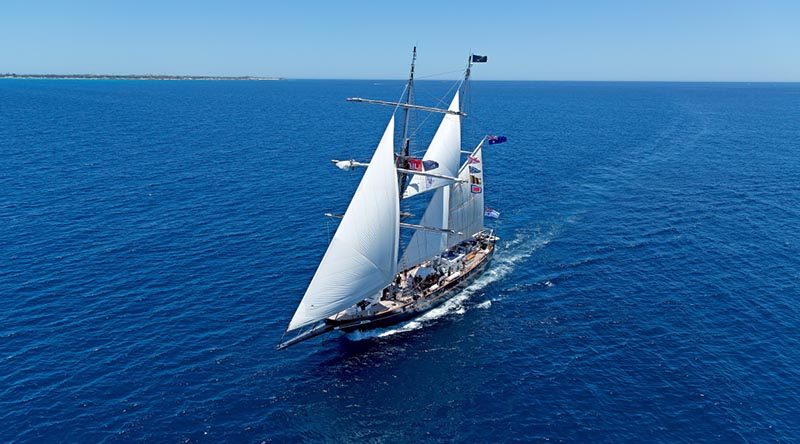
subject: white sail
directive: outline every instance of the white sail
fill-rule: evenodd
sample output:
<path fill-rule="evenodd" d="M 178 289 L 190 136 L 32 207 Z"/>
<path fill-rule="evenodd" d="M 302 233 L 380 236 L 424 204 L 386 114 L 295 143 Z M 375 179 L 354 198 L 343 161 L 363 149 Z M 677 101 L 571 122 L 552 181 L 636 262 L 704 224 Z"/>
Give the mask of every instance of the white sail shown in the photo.
<path fill-rule="evenodd" d="M 439 254 L 447 248 L 447 234 L 423 230 L 416 230 L 405 249 L 400 263 L 404 269 L 418 264 L 430 258 Z M 445 199 L 449 197 L 448 191 L 448 187 L 442 187 L 435 191 L 431 200 L 428 205 L 419 225 L 438 228 L 447 228 L 447 222 L 445 218 L 449 213 L 446 209 L 447 203 Z"/>
<path fill-rule="evenodd" d="M 440 164 L 437 168 L 429 171 L 447 176 L 454 177 L 458 170 L 460 161 L 461 133 L 460 115 L 446 113 L 427 150 L 422 160 L 432 160 Z M 451 180 L 415 175 L 411 180 L 402 197 L 408 198 L 420 193 L 442 187 L 451 184 Z M 454 111 L 460 111 L 459 95 L 457 91 L 448 109 Z"/>
<path fill-rule="evenodd" d="M 448 247 L 456 244 L 483 230 L 484 214 L 484 197 L 485 187 L 482 154 L 482 148 L 483 142 L 481 142 L 467 159 L 459 172 L 459 179 L 467 181 L 453 184 L 450 188 L 448 227 L 457 233 L 448 235 Z"/>
<path fill-rule="evenodd" d="M 484 214 L 484 182 L 482 152 L 482 142 L 471 154 L 459 171 L 458 178 L 464 181 L 440 188 L 435 191 L 421 220 L 420 225 L 451 229 L 454 233 L 441 233 L 419 230 L 414 233 L 405 250 L 400 263 L 405 268 L 419 264 L 439 254 L 445 250 L 483 230 Z"/>
<path fill-rule="evenodd" d="M 356 303 L 381 291 L 394 277 L 397 271 L 399 232 L 399 205 L 397 177 L 394 161 L 393 141 L 394 133 L 394 117 L 392 117 L 342 220 L 315 274 L 287 329 L 292 330 L 311 324 L 352 306 Z"/>

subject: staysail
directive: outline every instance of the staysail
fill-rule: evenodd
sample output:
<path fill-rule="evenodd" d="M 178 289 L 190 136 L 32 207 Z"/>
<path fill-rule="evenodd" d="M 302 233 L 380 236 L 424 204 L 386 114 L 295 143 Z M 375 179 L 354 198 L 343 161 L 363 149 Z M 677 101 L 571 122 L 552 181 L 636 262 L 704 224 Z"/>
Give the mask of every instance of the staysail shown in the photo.
<path fill-rule="evenodd" d="M 461 136 L 461 116 L 457 114 L 445 114 L 443 119 L 432 140 L 424 156 L 423 161 L 435 161 L 440 166 L 430 171 L 439 174 L 454 177 L 458 171 L 460 158 Z M 427 176 L 415 175 L 411 180 L 402 198 L 408 198 L 420 193 L 449 185 L 453 181 Z M 459 93 L 457 90 L 448 110 L 460 112 Z"/>
<path fill-rule="evenodd" d="M 448 247 L 456 244 L 483 230 L 484 214 L 484 193 L 485 189 L 482 153 L 483 140 L 469 156 L 459 172 L 458 178 L 465 181 L 455 183 L 450 187 L 449 214 L 448 220 L 449 226 L 455 233 L 448 236 Z"/>
<path fill-rule="evenodd" d="M 483 141 L 469 156 L 459 171 L 458 177 L 460 181 L 436 190 L 421 220 L 421 225 L 450 229 L 452 233 L 439 233 L 427 231 L 418 231 L 414 233 L 405 250 L 400 262 L 403 267 L 411 267 L 439 254 L 443 251 L 483 230 L 484 212 L 484 188 L 482 150 Z"/>
<path fill-rule="evenodd" d="M 417 230 L 412 236 L 404 251 L 402 258 L 400 262 L 403 268 L 411 267 L 439 254 L 446 249 L 447 241 L 447 234 L 429 231 Z M 446 218 L 449 214 L 446 208 L 448 203 L 445 201 L 449 196 L 448 187 L 442 187 L 435 191 L 426 209 L 420 222 L 420 225 L 431 227 L 446 229 L 448 224 Z"/>
<path fill-rule="evenodd" d="M 352 306 L 356 303 L 379 292 L 392 281 L 397 271 L 399 232 L 399 193 L 394 158 L 393 138 L 394 134 L 394 117 L 392 117 L 339 226 L 313 278 L 286 331 L 292 330 L 311 324 Z"/>
<path fill-rule="evenodd" d="M 455 178 L 460 161 L 461 131 L 460 116 L 455 114 L 446 114 L 435 134 L 428 149 L 424 155 L 423 160 L 433 160 L 440 166 L 432 171 Z M 422 218 L 420 224 L 425 226 L 448 229 L 448 205 L 449 193 L 448 186 L 454 182 L 448 180 L 421 176 L 414 176 L 405 192 L 403 197 L 407 198 L 426 191 L 435 190 Z M 401 262 L 404 266 L 409 267 L 424 261 L 440 253 L 447 248 L 447 234 L 428 231 L 416 231 L 412 237 L 404 252 Z M 452 111 L 460 111 L 459 92 L 457 91 L 448 109 Z"/>

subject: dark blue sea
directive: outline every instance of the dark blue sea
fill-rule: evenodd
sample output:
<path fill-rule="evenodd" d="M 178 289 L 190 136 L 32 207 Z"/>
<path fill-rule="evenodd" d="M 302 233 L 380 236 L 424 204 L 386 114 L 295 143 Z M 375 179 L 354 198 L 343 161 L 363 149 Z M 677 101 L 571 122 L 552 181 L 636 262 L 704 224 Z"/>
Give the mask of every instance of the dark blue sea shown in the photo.
<path fill-rule="evenodd" d="M 403 89 L 402 81 L 126 81 L 0 80 L 0 442 L 604 442 L 800 442 L 800 84 L 473 82 L 464 128 L 465 149 L 486 133 L 506 135 L 510 142 L 484 150 L 487 204 L 503 212 L 500 220 L 487 222 L 502 239 L 490 270 L 470 288 L 424 318 L 368 335 L 332 335 L 278 352 L 276 346 L 336 227 L 323 213 L 344 211 L 361 174 L 334 169 L 330 158 L 369 159 L 392 109 L 344 102 L 349 95 L 395 100 Z M 453 82 L 418 82 L 418 102 L 434 106 Z M 441 116 L 414 119 L 421 140 L 411 148 L 420 154 Z"/>

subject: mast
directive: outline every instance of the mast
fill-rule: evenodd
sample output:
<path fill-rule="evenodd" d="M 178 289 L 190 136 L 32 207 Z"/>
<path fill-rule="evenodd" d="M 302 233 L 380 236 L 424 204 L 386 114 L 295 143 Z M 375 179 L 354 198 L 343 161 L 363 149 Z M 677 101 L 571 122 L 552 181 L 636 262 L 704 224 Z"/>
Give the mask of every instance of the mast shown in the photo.
<path fill-rule="evenodd" d="M 468 65 L 466 70 L 465 75 L 464 83 L 466 84 L 471 74 L 472 58 L 472 54 L 471 52 L 468 58 Z"/>
<path fill-rule="evenodd" d="M 404 108 L 404 121 L 402 137 L 402 143 L 401 156 L 408 156 L 409 152 L 410 139 L 408 138 L 408 134 L 410 115 L 410 108 Z M 416 46 L 413 46 L 412 59 L 409 78 L 407 86 L 407 92 L 405 101 L 406 105 L 412 105 L 412 99 L 414 78 L 416 55 Z"/>
<path fill-rule="evenodd" d="M 411 107 L 413 98 L 413 91 L 415 64 L 416 58 L 416 46 L 413 46 L 412 59 L 407 87 L 404 111 L 404 120 L 402 136 L 402 142 L 400 153 L 396 163 L 398 168 L 407 168 L 410 145 L 410 140 L 408 136 Z M 408 174 L 403 173 L 399 173 L 398 184 L 399 196 L 400 200 L 408 183 Z"/>
<path fill-rule="evenodd" d="M 468 62 L 463 82 L 463 105 L 461 109 L 463 112 L 468 106 L 469 81 L 471 74 L 471 69 L 473 62 L 473 55 L 471 51 L 468 58 Z"/>

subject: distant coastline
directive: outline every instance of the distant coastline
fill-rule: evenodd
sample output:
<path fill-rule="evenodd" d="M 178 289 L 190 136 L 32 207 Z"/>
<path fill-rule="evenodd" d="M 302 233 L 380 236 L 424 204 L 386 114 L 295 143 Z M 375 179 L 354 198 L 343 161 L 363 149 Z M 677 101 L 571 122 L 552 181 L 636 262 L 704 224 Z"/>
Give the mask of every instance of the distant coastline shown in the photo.
<path fill-rule="evenodd" d="M 28 74 L 6 73 L 0 73 L 0 79 L 63 79 L 68 80 L 72 79 L 77 80 L 217 80 L 221 81 L 242 80 L 285 80 L 280 77 L 237 76 L 203 76 L 181 75 L 164 75 L 144 74 L 140 75 L 132 74 L 123 75 L 105 74 Z"/>

